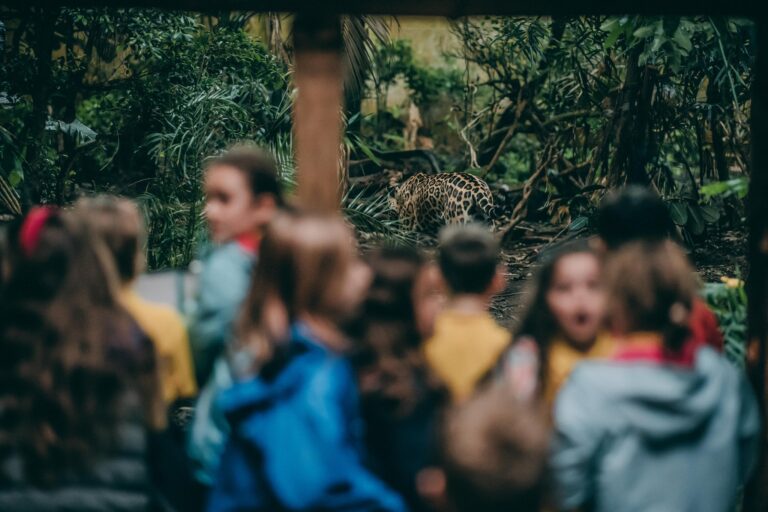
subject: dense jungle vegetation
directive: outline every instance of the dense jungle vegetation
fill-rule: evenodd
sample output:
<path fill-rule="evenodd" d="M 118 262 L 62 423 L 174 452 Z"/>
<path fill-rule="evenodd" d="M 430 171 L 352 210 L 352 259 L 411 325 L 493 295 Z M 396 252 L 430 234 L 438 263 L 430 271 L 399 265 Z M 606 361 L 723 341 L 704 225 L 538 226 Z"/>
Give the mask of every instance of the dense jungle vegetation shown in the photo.
<path fill-rule="evenodd" d="M 651 184 L 665 197 L 685 239 L 693 244 L 710 230 L 741 224 L 749 170 L 749 126 L 753 52 L 753 26 L 739 19 L 616 17 L 532 18 L 477 18 L 454 21 L 451 30 L 459 45 L 435 62 L 420 61 L 408 41 L 389 36 L 396 20 L 353 16 L 342 20 L 350 72 L 346 85 L 346 164 L 364 161 L 382 166 L 382 152 L 430 148 L 442 170 L 469 170 L 491 182 L 510 228 L 527 219 L 584 229 L 605 188 L 629 182 Z M 247 139 L 269 147 L 277 156 L 286 184 L 292 184 L 291 105 L 295 94 L 291 79 L 290 19 L 284 16 L 229 13 L 214 17 L 152 10 L 106 9 L 0 9 L 0 215 L 17 215 L 31 202 L 67 203 L 80 194 L 104 190 L 139 198 L 150 220 L 148 259 L 151 268 L 187 265 L 202 237 L 200 172 L 203 159 L 235 141 Z M 407 238 L 386 208 L 386 193 L 364 194 L 354 187 L 345 194 L 345 210 L 363 232 Z M 395 106 L 388 100 L 392 89 L 406 90 L 406 100 Z"/>

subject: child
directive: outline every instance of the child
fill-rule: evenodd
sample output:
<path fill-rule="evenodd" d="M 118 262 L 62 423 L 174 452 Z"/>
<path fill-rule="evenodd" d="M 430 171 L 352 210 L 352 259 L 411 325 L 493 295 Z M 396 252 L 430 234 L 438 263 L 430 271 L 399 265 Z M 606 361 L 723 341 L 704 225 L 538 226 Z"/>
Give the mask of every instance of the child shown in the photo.
<path fill-rule="evenodd" d="M 534 393 L 542 395 L 546 405 L 550 408 L 554 405 L 555 397 L 577 363 L 585 359 L 605 357 L 611 354 L 614 347 L 611 337 L 598 334 L 603 322 L 605 305 L 600 272 L 600 261 L 585 240 L 563 244 L 549 255 L 538 270 L 535 286 L 530 302 L 517 330 L 516 343 L 505 358 L 503 372 L 521 398 L 525 398 Z M 519 363 L 526 355 L 526 351 L 530 357 L 527 362 L 533 369 L 523 368 Z M 527 378 L 533 378 L 534 382 L 527 382 Z"/>
<path fill-rule="evenodd" d="M 143 223 L 137 207 L 132 201 L 110 196 L 100 196 L 77 201 L 76 211 L 92 225 L 97 235 L 101 237 L 114 260 L 120 283 L 119 295 L 123 305 L 153 342 L 156 348 L 165 403 L 170 406 L 178 401 L 192 398 L 197 392 L 186 329 L 179 314 L 170 307 L 145 301 L 139 297 L 133 289 L 133 284 L 142 267 Z"/>
<path fill-rule="evenodd" d="M 626 244 L 641 241 L 653 243 L 664 241 L 674 235 L 675 229 L 667 206 L 659 196 L 648 188 L 633 185 L 606 195 L 599 209 L 596 221 L 598 236 L 598 244 L 601 248 L 601 252 L 611 252 L 617 250 Z M 694 301 L 690 317 L 690 333 L 688 342 L 694 352 L 696 347 L 703 344 L 709 345 L 719 351 L 723 350 L 724 339 L 719 327 L 717 318 L 705 302 L 697 296 Z"/>
<path fill-rule="evenodd" d="M 549 440 L 549 430 L 540 408 L 517 401 L 507 387 L 497 384 L 481 391 L 449 413 L 442 430 L 441 468 L 430 473 L 429 492 L 436 497 L 442 493 L 442 509 L 454 512 L 539 512 L 543 501 Z"/>
<path fill-rule="evenodd" d="M 201 487 L 196 491 L 205 494 L 215 478 L 221 453 L 226 442 L 229 427 L 214 403 L 219 392 L 231 386 L 233 382 L 229 365 L 222 355 L 233 336 L 236 318 L 248 290 L 262 232 L 284 202 L 274 160 L 266 154 L 253 148 L 236 147 L 209 162 L 205 175 L 206 207 L 205 212 L 213 240 L 218 244 L 207 257 L 200 279 L 197 309 L 191 320 L 190 331 L 197 381 L 203 388 L 197 401 L 188 439 L 187 451 L 193 466 L 194 477 Z"/>
<path fill-rule="evenodd" d="M 605 270 L 610 327 L 618 349 L 609 361 L 586 361 L 576 368 L 558 397 L 555 413 L 556 433 L 552 462 L 561 509 L 588 508 L 598 511 L 620 512 L 627 510 L 722 511 L 732 509 L 740 486 L 746 482 L 758 456 L 760 417 L 752 391 L 741 372 L 710 347 L 702 346 L 692 355 L 684 348 L 697 285 L 684 253 L 670 241 L 653 244 L 630 244 L 609 257 Z"/>
<path fill-rule="evenodd" d="M 0 510 L 105 510 L 146 511 L 157 506 L 146 461 L 149 452 L 145 430 L 162 430 L 164 418 L 152 345 L 120 307 L 114 292 L 115 278 L 108 255 L 83 222 L 70 214 L 49 207 L 31 209 L 10 244 L 17 256 L 0 293 L 0 498 Z"/>
<path fill-rule="evenodd" d="M 374 469 L 383 479 L 403 496 L 411 511 L 430 510 L 419 495 L 416 486 L 417 473 L 431 463 L 434 456 L 432 438 L 438 417 L 447 398 L 442 386 L 426 367 L 422 350 L 423 333 L 429 333 L 430 318 L 436 299 L 430 283 L 434 278 L 433 269 L 416 250 L 405 248 L 384 248 L 375 252 L 369 260 L 373 275 L 373 280 L 362 309 L 355 336 L 360 342 L 354 356 L 360 386 L 363 415 L 366 426 L 366 444 Z"/>
<path fill-rule="evenodd" d="M 438 377 L 445 383 L 451 394 L 453 401 L 461 401 L 469 397 L 480 381 L 487 377 L 495 366 L 503 350 L 509 343 L 510 335 L 507 330 L 499 326 L 489 313 L 489 303 L 492 297 L 504 289 L 505 283 L 503 272 L 499 266 L 500 250 L 498 243 L 487 229 L 477 225 L 446 227 L 439 238 L 439 265 L 448 288 L 449 298 L 444 310 L 437 317 L 433 335 L 425 345 L 426 358 Z"/>
<path fill-rule="evenodd" d="M 254 148 L 238 146 L 209 161 L 205 173 L 205 214 L 213 241 L 217 244 L 205 260 L 199 283 L 199 293 L 196 309 L 191 322 L 190 330 L 197 381 L 202 387 L 207 382 L 216 359 L 232 335 L 233 323 L 248 288 L 262 230 L 283 203 L 282 192 L 274 161 L 270 156 Z"/>
<path fill-rule="evenodd" d="M 358 260 L 355 242 L 349 229 L 341 219 L 315 217 L 298 213 L 283 213 L 266 230 L 262 246 L 261 257 L 244 309 L 238 336 L 244 350 L 233 359 L 234 373 L 245 377 L 220 395 L 219 402 L 231 425 L 231 435 L 221 460 L 219 474 L 208 505 L 208 511 L 249 510 L 369 510 L 392 511 L 404 509 L 401 500 L 362 466 L 360 449 L 361 433 L 355 382 L 351 367 L 342 355 L 351 347 L 337 325 L 356 310 L 370 281 L 368 269 Z"/>

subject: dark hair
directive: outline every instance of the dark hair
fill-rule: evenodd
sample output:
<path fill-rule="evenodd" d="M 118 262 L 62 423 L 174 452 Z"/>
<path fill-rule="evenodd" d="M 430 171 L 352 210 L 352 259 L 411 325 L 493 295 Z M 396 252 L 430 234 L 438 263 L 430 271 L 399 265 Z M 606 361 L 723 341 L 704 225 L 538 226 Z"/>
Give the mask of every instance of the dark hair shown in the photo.
<path fill-rule="evenodd" d="M 441 435 L 441 462 L 446 478 L 446 490 L 449 503 L 459 512 L 534 512 L 539 511 L 543 500 L 549 439 L 548 428 L 541 409 L 534 404 L 524 404 L 516 400 L 507 387 L 497 384 L 486 389 L 452 411 L 447 415 Z"/>
<path fill-rule="evenodd" d="M 33 244 L 16 239 L 10 241 L 18 256 L 0 293 L 0 360 L 0 454 L 17 453 L 21 458 L 26 476 L 34 483 L 49 483 L 64 471 L 85 462 L 113 441 L 115 421 L 119 414 L 118 400 L 130 378 L 154 371 L 154 355 L 149 344 L 141 351 L 133 343 L 131 319 L 118 305 L 114 290 L 114 271 L 100 241 L 92 236 L 87 226 L 72 214 L 57 212 L 50 215 L 36 228 Z"/>
<path fill-rule="evenodd" d="M 385 247 L 375 251 L 368 257 L 373 276 L 372 282 L 357 321 L 353 327 L 351 334 L 358 342 L 351 359 L 359 370 L 375 372 L 375 384 L 361 388 L 362 400 L 366 410 L 374 410 L 375 415 L 387 417 L 407 414 L 428 395 L 438 398 L 443 392 L 443 388 L 429 370 L 421 350 L 423 341 L 418 330 L 415 316 L 414 287 L 421 271 L 425 268 L 426 261 L 417 250 L 405 247 Z"/>
<path fill-rule="evenodd" d="M 474 294 L 486 292 L 493 279 L 500 259 L 500 245 L 487 228 L 480 225 L 465 225 L 463 226 L 448 226 L 441 231 L 439 238 L 439 264 L 443 275 L 448 286 L 453 293 L 465 293 Z"/>
<path fill-rule="evenodd" d="M 597 232 L 609 249 L 613 250 L 626 243 L 637 241 L 660 241 L 672 235 L 674 227 L 667 207 L 663 200 L 654 192 L 647 188 L 637 185 L 631 185 L 606 195 L 598 211 L 596 222 Z"/>
<path fill-rule="evenodd" d="M 542 254 L 540 265 L 532 282 L 532 287 L 529 292 L 525 311 L 516 328 L 515 340 L 523 336 L 529 336 L 533 338 L 538 346 L 540 355 L 539 374 L 539 382 L 544 382 L 547 377 L 548 357 L 551 340 L 557 333 L 557 322 L 552 314 L 548 305 L 546 296 L 551 287 L 558 262 L 567 256 L 575 254 L 595 254 L 587 239 L 581 239 L 573 241 L 565 242 Z"/>
<path fill-rule="evenodd" d="M 248 145 L 235 145 L 222 154 L 212 158 L 206 163 L 206 170 L 219 166 L 225 166 L 232 167 L 242 172 L 249 184 L 251 193 L 255 197 L 264 194 L 272 194 L 278 206 L 283 206 L 284 198 L 276 163 L 273 157 L 265 151 Z"/>
<path fill-rule="evenodd" d="M 666 347 L 672 351 L 680 350 L 689 334 L 689 321 L 697 286 L 693 270 L 684 252 L 672 240 L 657 243 L 639 242 L 628 244 L 609 256 L 605 265 L 605 277 L 608 290 L 609 319 L 620 319 L 626 333 L 647 331 L 662 333 Z"/>
<path fill-rule="evenodd" d="M 84 198 L 77 201 L 75 211 L 83 216 L 83 219 L 91 225 L 96 235 L 102 239 L 113 258 L 119 278 L 124 283 L 132 281 L 139 271 L 141 251 L 144 235 L 143 222 L 137 206 L 131 200 L 109 195 L 99 195 L 94 197 Z"/>

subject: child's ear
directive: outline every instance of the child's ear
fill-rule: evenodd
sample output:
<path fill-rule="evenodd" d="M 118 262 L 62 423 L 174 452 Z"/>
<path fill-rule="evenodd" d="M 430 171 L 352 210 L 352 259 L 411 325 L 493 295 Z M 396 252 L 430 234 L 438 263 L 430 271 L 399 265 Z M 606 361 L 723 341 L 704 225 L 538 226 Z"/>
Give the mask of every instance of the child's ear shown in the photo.
<path fill-rule="evenodd" d="M 447 489 L 445 473 L 441 468 L 432 466 L 422 469 L 417 473 L 416 480 L 416 487 L 420 496 L 436 510 L 443 511 L 448 509 Z"/>
<path fill-rule="evenodd" d="M 256 207 L 261 208 L 267 208 L 274 211 L 277 207 L 277 202 L 275 196 L 270 193 L 262 193 L 255 197 L 254 200 Z"/>
<path fill-rule="evenodd" d="M 489 291 L 491 295 L 497 295 L 503 292 L 506 288 L 506 275 L 504 267 L 500 264 L 496 269 L 495 273 L 491 282 Z"/>

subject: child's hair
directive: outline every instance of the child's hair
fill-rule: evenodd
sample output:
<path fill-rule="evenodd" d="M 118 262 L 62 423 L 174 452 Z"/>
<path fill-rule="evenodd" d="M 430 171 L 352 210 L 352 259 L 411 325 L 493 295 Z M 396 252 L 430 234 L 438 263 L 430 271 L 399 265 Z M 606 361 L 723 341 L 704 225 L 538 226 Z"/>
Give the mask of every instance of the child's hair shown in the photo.
<path fill-rule="evenodd" d="M 638 241 L 658 242 L 672 235 L 674 228 L 669 211 L 665 203 L 657 194 L 646 187 L 631 185 L 624 188 L 607 194 L 602 202 L 597 214 L 596 225 L 598 234 L 609 249 L 613 250 L 626 243 Z"/>
<path fill-rule="evenodd" d="M 596 254 L 586 238 L 573 241 L 565 242 L 555 247 L 542 255 L 540 266 L 537 271 L 530 290 L 526 308 L 515 330 L 517 339 L 526 336 L 533 338 L 538 346 L 540 355 L 539 374 L 539 382 L 544 382 L 547 377 L 548 357 L 551 340 L 558 334 L 558 325 L 547 303 L 547 295 L 551 287 L 557 265 L 565 257 L 576 254 Z"/>
<path fill-rule="evenodd" d="M 681 248 L 671 240 L 657 243 L 639 242 L 625 246 L 609 257 L 605 267 L 605 278 L 608 291 L 609 318 L 620 325 L 625 333 L 646 331 L 663 333 L 665 346 L 672 351 L 679 350 L 689 333 L 688 325 L 697 286 L 693 270 Z"/>
<path fill-rule="evenodd" d="M 462 226 L 448 226 L 441 231 L 439 238 L 439 263 L 442 273 L 451 292 L 458 294 L 475 294 L 484 293 L 490 285 L 495 275 L 500 258 L 500 247 L 498 242 L 485 226 L 471 224 Z"/>
<path fill-rule="evenodd" d="M 539 511 L 542 503 L 549 441 L 548 428 L 541 409 L 532 404 L 524 404 L 515 400 L 508 388 L 498 384 L 488 388 L 449 413 L 446 418 L 441 437 L 441 463 L 445 473 L 447 498 L 454 509 L 460 512 L 532 512 Z"/>
<path fill-rule="evenodd" d="M 99 195 L 78 200 L 74 209 L 91 225 L 94 231 L 103 241 L 113 257 L 118 275 L 122 283 L 131 282 L 139 272 L 142 264 L 141 259 L 143 243 L 145 234 L 143 221 L 137 205 L 132 200 L 108 195 Z"/>
<path fill-rule="evenodd" d="M 354 338 L 359 341 L 352 358 L 357 368 L 372 369 L 380 376 L 376 383 L 376 389 L 361 389 L 363 401 L 378 408 L 377 414 L 390 415 L 407 414 L 426 394 L 433 393 L 437 396 L 443 391 L 435 377 L 429 372 L 421 350 L 422 339 L 416 324 L 414 297 L 414 287 L 427 262 L 417 250 L 405 247 L 384 247 L 373 252 L 368 259 L 373 275 L 372 282 L 352 332 Z"/>
<path fill-rule="evenodd" d="M 19 255 L 0 294 L 0 413 L 3 418 L 0 437 L 0 452 L 14 451 L 21 456 L 27 476 L 34 482 L 42 483 L 57 475 L 60 469 L 84 462 L 112 439 L 117 401 L 126 381 L 146 371 L 153 372 L 154 355 L 150 348 L 142 353 L 132 342 L 132 324 L 127 314 L 118 306 L 114 291 L 114 270 L 104 248 L 79 218 L 52 208 L 36 208 L 26 216 L 15 239 L 10 241 Z"/>
<path fill-rule="evenodd" d="M 259 259 L 241 315 L 238 332 L 240 342 L 250 347 L 254 351 L 257 366 L 264 364 L 272 358 L 276 344 L 282 342 L 287 328 L 303 314 L 307 313 L 326 318 L 335 319 L 343 315 L 344 311 L 339 311 L 338 299 L 345 285 L 344 281 L 353 257 L 354 238 L 348 225 L 340 218 L 332 216 L 317 216 L 293 210 L 280 212 L 266 228 L 260 248 Z"/>
<path fill-rule="evenodd" d="M 273 157 L 265 151 L 249 145 L 235 145 L 222 154 L 212 158 L 206 162 L 206 169 L 221 166 L 231 167 L 240 171 L 249 183 L 251 193 L 255 197 L 265 194 L 273 195 L 278 206 L 283 206 L 284 202 L 283 192 L 276 163 Z"/>

